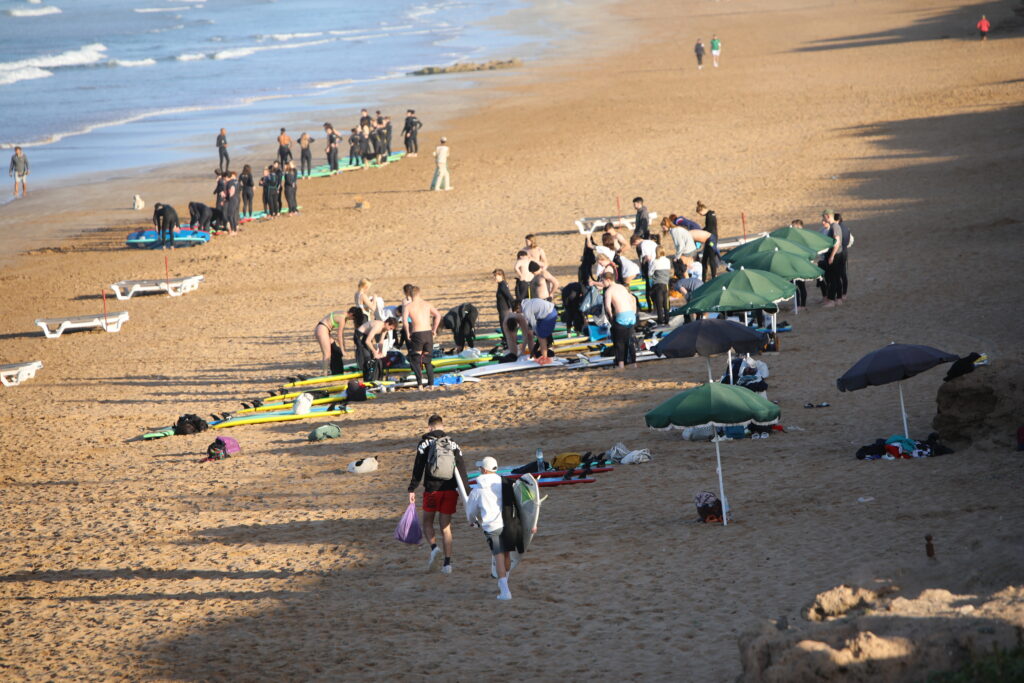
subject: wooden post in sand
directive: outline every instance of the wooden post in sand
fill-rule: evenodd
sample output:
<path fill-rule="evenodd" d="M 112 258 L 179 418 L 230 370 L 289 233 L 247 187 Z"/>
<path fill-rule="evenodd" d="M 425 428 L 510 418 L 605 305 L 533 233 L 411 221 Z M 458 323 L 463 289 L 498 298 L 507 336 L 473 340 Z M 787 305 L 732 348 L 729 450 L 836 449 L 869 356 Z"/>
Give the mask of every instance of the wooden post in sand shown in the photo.
<path fill-rule="evenodd" d="M 743 230 L 743 242 L 746 243 L 746 225 L 745 212 L 741 212 L 741 218 Z"/>

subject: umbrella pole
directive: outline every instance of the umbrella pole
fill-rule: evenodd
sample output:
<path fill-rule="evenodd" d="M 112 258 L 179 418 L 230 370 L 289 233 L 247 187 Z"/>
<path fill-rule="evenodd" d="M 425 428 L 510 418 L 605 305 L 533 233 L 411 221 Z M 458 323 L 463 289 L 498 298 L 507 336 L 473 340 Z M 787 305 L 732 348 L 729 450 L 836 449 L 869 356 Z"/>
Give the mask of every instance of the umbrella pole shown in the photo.
<path fill-rule="evenodd" d="M 904 434 L 909 440 L 909 430 L 907 420 L 903 391 L 902 386 L 902 382 L 898 382 L 899 394 L 901 411 Z"/>
<path fill-rule="evenodd" d="M 728 351 L 728 369 L 730 381 L 730 384 L 735 384 L 735 379 L 733 373 L 733 369 L 731 347 Z"/>
<path fill-rule="evenodd" d="M 772 318 L 772 329 L 774 334 L 777 334 L 777 312 L 771 314 Z"/>
<path fill-rule="evenodd" d="M 705 357 L 706 359 L 707 368 L 708 372 L 708 379 L 709 383 L 713 383 L 712 375 L 711 366 L 709 357 Z"/>
<path fill-rule="evenodd" d="M 716 436 L 715 442 L 716 456 L 717 471 L 720 493 L 720 499 L 722 503 L 723 515 L 723 525 L 727 525 L 727 521 L 729 508 L 726 496 L 725 497 L 721 462 L 720 455 L 720 443 Z"/>

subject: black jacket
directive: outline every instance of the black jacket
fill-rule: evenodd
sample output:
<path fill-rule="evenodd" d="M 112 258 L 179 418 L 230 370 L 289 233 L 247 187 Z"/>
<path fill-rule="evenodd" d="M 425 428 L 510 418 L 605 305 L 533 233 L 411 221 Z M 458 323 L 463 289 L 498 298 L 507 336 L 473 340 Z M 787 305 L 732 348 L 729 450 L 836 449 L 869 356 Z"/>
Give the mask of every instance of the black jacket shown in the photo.
<path fill-rule="evenodd" d="M 427 466 L 427 458 L 431 442 L 446 435 L 443 430 L 434 430 L 422 436 L 417 448 L 414 467 L 408 490 L 410 493 L 415 491 L 422 481 L 425 492 L 431 492 L 457 490 L 457 484 L 454 476 L 447 480 L 435 478 L 431 475 Z M 461 450 L 456 443 L 455 452 L 456 466 L 458 471 L 467 487 L 469 482 Z"/>

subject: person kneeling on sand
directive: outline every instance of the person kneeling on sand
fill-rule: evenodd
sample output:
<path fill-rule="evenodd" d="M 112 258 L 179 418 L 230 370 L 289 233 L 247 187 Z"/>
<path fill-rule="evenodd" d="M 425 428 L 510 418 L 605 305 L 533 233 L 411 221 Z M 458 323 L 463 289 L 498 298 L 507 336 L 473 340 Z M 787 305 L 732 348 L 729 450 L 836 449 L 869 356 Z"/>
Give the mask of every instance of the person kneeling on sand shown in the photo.
<path fill-rule="evenodd" d="M 444 558 L 441 572 L 447 576 L 453 571 L 451 562 L 453 545 L 451 518 L 456 511 L 459 494 L 456 477 L 461 476 L 463 483 L 468 481 L 461 449 L 444 431 L 442 416 L 434 414 L 428 420 L 429 431 L 422 435 L 417 448 L 412 476 L 408 489 L 410 503 L 415 505 L 415 491 L 422 481 L 424 489 L 422 507 L 422 526 L 431 550 L 426 571 L 435 570 L 443 550 L 437 546 L 434 525 L 435 514 L 439 514 L 439 525 L 441 529 Z M 438 478 L 435 474 L 445 453 L 454 456 L 454 466 L 450 462 L 446 465 L 452 468 L 449 478 Z"/>
<path fill-rule="evenodd" d="M 516 302 L 512 316 L 518 324 L 522 330 L 527 343 L 527 348 L 532 349 L 533 336 L 537 336 L 538 348 L 535 360 L 541 364 L 551 363 L 548 352 L 558 318 L 557 310 L 552 302 L 537 298 L 531 298 Z"/>
<path fill-rule="evenodd" d="M 481 469 L 481 475 L 476 479 L 477 486 L 468 497 L 467 514 L 480 525 L 484 533 L 494 559 L 499 589 L 498 600 L 511 600 L 512 596 L 508 586 L 508 573 L 511 569 L 510 545 L 501 539 L 504 528 L 502 513 L 503 502 L 502 489 L 503 479 L 496 473 L 497 463 L 493 457 L 487 456 L 475 464 Z M 532 533 L 536 534 L 536 528 L 532 528 Z"/>

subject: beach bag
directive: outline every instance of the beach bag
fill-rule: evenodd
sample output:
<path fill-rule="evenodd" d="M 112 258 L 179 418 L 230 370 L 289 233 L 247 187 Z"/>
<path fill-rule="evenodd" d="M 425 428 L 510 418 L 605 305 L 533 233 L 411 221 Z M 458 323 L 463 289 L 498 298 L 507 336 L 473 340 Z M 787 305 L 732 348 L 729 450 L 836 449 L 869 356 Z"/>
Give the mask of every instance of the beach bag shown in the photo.
<path fill-rule="evenodd" d="M 444 480 L 450 480 L 454 475 L 456 466 L 455 453 L 456 444 L 449 437 L 445 436 L 432 440 L 427 453 L 428 470 L 432 478 Z"/>
<path fill-rule="evenodd" d="M 364 382 L 376 381 L 382 378 L 382 374 L 381 363 L 379 359 L 372 358 L 365 361 L 363 369 L 363 378 Z"/>
<path fill-rule="evenodd" d="M 572 470 L 576 468 L 580 465 L 582 459 L 580 453 L 564 453 L 556 455 L 553 461 L 552 466 L 554 470 Z"/>
<path fill-rule="evenodd" d="M 651 461 L 652 457 L 648 449 L 640 449 L 631 451 L 622 458 L 620 462 L 622 464 L 638 464 Z"/>
<path fill-rule="evenodd" d="M 326 439 L 339 438 L 342 433 L 340 427 L 334 424 L 328 424 L 319 426 L 310 432 L 307 439 L 311 442 L 318 442 Z"/>
<path fill-rule="evenodd" d="M 174 434 L 179 435 L 185 435 L 192 434 L 204 431 L 208 429 L 208 424 L 206 421 L 194 414 L 186 414 L 179 417 L 174 427 Z"/>
<path fill-rule="evenodd" d="M 690 441 L 708 441 L 715 437 L 717 432 L 716 428 L 711 425 L 702 425 L 700 426 L 684 428 L 681 433 L 681 438 Z"/>
<path fill-rule="evenodd" d="M 422 528 L 416 510 L 415 503 L 410 503 L 401 517 L 394 533 L 394 537 L 401 542 L 416 545 L 421 543 L 423 537 Z"/>
<path fill-rule="evenodd" d="M 353 473 L 368 473 L 377 471 L 379 465 L 376 457 L 369 457 L 355 461 L 349 464 L 347 468 L 348 472 Z"/>
<path fill-rule="evenodd" d="M 304 393 L 294 399 L 293 406 L 293 413 L 296 415 L 304 415 L 310 413 L 314 397 L 312 393 Z"/>
<path fill-rule="evenodd" d="M 344 359 L 343 354 L 339 346 L 336 342 L 332 342 L 331 346 L 330 367 L 330 373 L 333 375 L 344 374 L 345 370 L 344 365 Z"/>
<path fill-rule="evenodd" d="M 207 450 L 207 460 L 220 460 L 225 459 L 233 455 L 240 453 L 240 447 L 237 440 L 231 437 L 217 437 L 209 446 Z"/>
<path fill-rule="evenodd" d="M 359 402 L 367 400 L 367 391 L 365 386 L 357 380 L 352 379 L 348 382 L 346 390 L 346 402 Z"/>
<path fill-rule="evenodd" d="M 715 494 L 706 491 L 698 493 L 695 497 L 695 505 L 701 522 L 710 523 L 719 523 L 723 522 L 723 511 L 722 504 Z"/>

